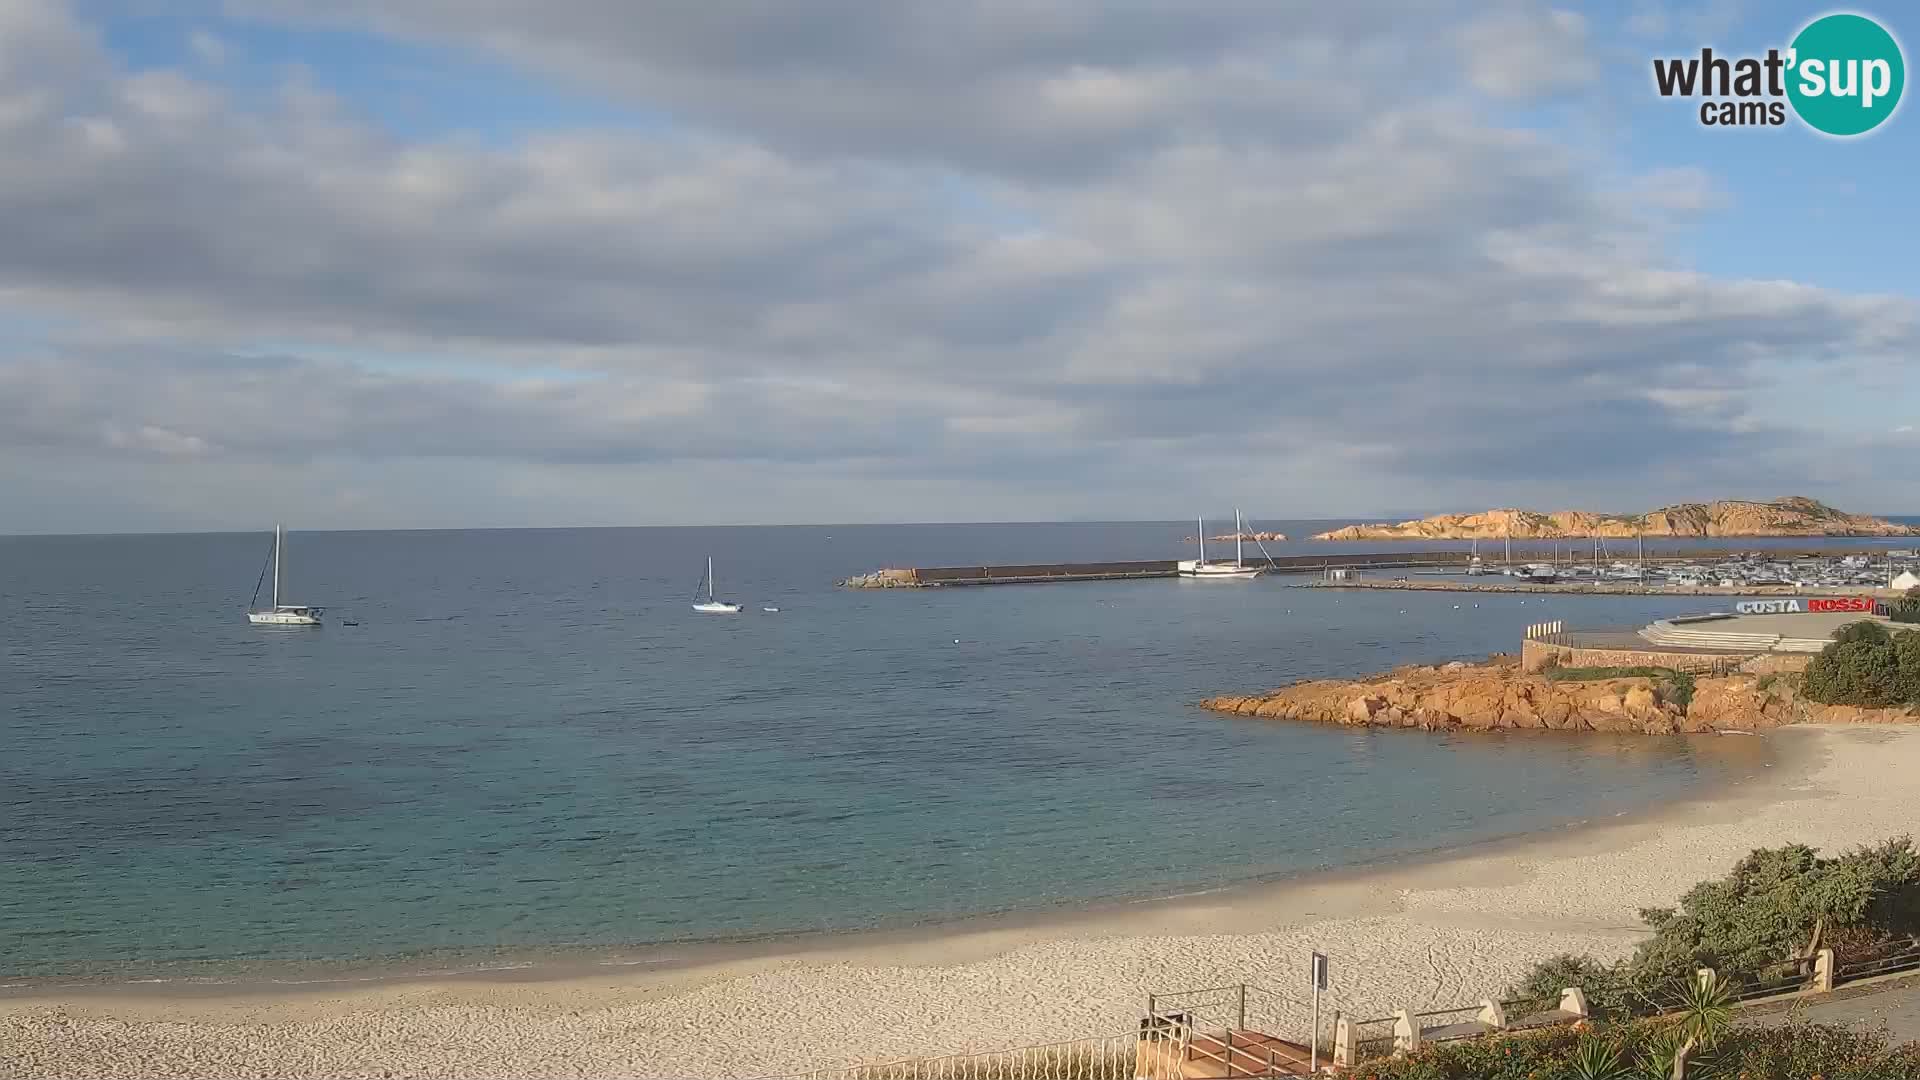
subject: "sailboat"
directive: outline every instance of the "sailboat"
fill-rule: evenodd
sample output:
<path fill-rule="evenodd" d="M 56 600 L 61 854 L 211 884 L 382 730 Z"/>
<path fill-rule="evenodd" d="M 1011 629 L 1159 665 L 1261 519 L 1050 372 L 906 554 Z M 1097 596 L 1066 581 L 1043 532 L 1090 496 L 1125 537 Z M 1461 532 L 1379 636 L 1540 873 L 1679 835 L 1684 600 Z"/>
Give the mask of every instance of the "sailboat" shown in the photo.
<path fill-rule="evenodd" d="M 272 574 L 272 606 L 267 609 L 256 609 L 259 592 L 268 571 L 264 566 L 249 604 L 248 619 L 251 624 L 288 627 L 320 627 L 324 608 L 299 605 L 282 604 L 280 594 L 284 533 L 283 526 L 275 525 L 274 542 L 270 558 Z"/>
<path fill-rule="evenodd" d="M 1177 565 L 1180 576 L 1189 578 L 1215 580 L 1244 580 L 1260 576 L 1262 568 L 1245 566 L 1242 551 L 1245 532 L 1240 513 L 1236 507 L 1235 558 L 1232 563 L 1210 562 L 1206 559 L 1204 519 L 1197 519 L 1198 531 L 1196 538 L 1198 546 L 1198 560 L 1181 560 Z"/>
<path fill-rule="evenodd" d="M 706 570 L 702 583 L 705 587 L 707 599 L 703 602 L 692 603 L 692 609 L 697 612 L 716 614 L 728 614 L 741 612 L 741 604 L 718 601 L 715 596 L 712 558 L 708 556 Z M 697 586 L 695 596 L 700 594 Z"/>

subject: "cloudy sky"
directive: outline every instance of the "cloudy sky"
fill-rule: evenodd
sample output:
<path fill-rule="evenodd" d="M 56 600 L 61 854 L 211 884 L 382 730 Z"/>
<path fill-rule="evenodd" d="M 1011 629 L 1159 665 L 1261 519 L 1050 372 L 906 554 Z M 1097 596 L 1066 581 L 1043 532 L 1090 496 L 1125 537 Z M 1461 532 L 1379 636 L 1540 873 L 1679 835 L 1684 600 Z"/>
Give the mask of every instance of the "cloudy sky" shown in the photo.
<path fill-rule="evenodd" d="M 808 0 L 0 0 L 0 533 L 255 527 L 279 519 L 307 528 L 1180 517 L 1239 504 L 1266 518 L 1412 513 L 1516 503 L 1635 509 L 1675 499 L 1807 493 L 1862 511 L 1920 513 L 1920 273 L 1913 258 L 1916 120 L 1909 107 L 1875 135 L 1842 143 L 1802 129 L 1704 131 L 1691 106 L 1652 94 L 1650 57 L 1782 45 L 1817 8 L 1805 4 L 1608 2 L 1583 9 L 1478 0 Z"/>

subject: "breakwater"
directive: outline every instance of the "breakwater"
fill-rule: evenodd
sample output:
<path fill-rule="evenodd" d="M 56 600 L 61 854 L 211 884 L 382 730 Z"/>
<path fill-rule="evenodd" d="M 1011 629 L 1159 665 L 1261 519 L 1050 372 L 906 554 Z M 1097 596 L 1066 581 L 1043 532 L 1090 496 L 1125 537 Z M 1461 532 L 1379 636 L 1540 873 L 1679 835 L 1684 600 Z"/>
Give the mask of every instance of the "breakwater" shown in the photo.
<path fill-rule="evenodd" d="M 854 588 L 908 588 L 1160 578 L 1177 577 L 1180 564 L 1177 560 L 903 568 L 888 568 L 848 578 L 838 584 Z M 1311 573 L 1329 569 L 1371 569 L 1466 566 L 1471 554 L 1465 551 L 1404 551 L 1398 552 L 1337 553 L 1245 558 L 1245 565 L 1278 573 Z"/>

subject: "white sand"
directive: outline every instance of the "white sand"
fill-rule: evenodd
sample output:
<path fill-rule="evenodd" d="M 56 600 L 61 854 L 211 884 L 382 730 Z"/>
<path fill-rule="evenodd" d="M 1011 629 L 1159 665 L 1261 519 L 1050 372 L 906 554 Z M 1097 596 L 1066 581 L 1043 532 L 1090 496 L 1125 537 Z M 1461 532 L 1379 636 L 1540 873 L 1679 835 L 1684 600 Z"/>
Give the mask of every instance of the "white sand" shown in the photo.
<path fill-rule="evenodd" d="M 1302 998 L 1310 949 L 1330 953 L 1335 984 L 1326 1004 L 1374 1017 L 1404 1006 L 1447 1007 L 1497 995 L 1536 959 L 1568 949 L 1610 959 L 1628 953 L 1639 936 L 1638 907 L 1672 904 L 1693 881 L 1720 874 L 1751 848 L 1798 841 L 1833 850 L 1911 831 L 1920 784 L 1920 730 L 1793 728 L 1771 735 L 1790 761 L 1721 796 L 1626 823 L 1570 831 L 1463 857 L 1309 883 L 1247 890 L 1021 926 L 851 940 L 844 945 L 666 973 L 610 968 L 604 977 L 517 983 L 483 981 L 383 984 L 342 992 L 202 996 L 85 992 L 0 999 L 0 1076 L 755 1076 L 858 1059 L 997 1047 L 1131 1031 L 1148 993 L 1249 980 Z M 1305 1008 L 1255 1000 L 1252 1021 L 1281 1035 L 1305 1033 Z"/>

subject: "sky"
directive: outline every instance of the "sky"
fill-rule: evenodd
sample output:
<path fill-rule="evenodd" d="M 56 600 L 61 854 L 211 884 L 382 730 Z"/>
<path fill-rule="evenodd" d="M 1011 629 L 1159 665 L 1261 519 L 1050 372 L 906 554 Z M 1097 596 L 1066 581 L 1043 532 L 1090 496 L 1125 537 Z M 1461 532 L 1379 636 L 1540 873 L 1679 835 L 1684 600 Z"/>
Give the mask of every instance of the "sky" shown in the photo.
<path fill-rule="evenodd" d="M 1803 127 L 1715 130 L 1652 90 L 1651 58 L 1782 46 L 1825 5 L 1762 3 L 1143 0 L 0 0 L 0 533 L 355 528 L 1183 518 L 1243 506 L 1253 518 L 1386 517 L 1510 505 L 1635 511 L 1680 500 L 1808 494 L 1855 511 L 1920 514 L 1920 281 L 1912 184 L 1920 154 L 1912 106 L 1864 138 L 1833 140 Z M 1881 22 L 1920 41 L 1920 18 L 1889 4 Z"/>

